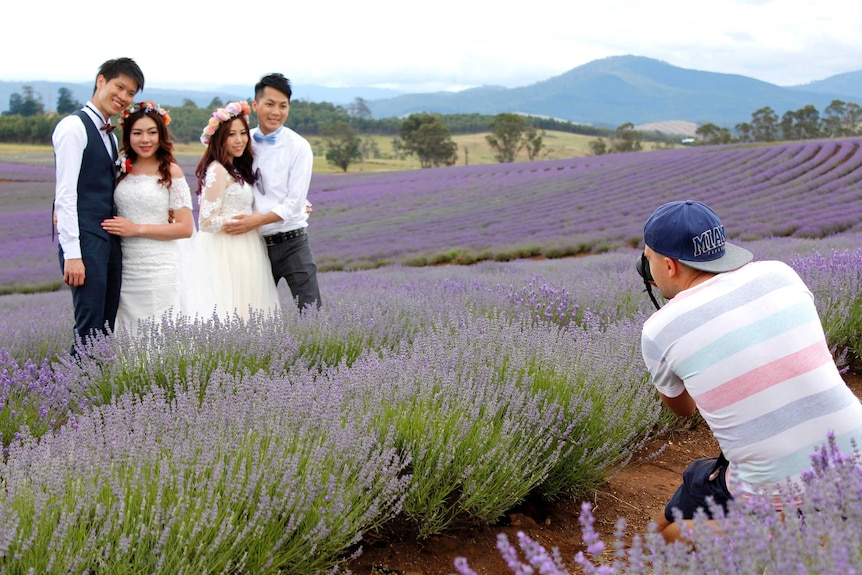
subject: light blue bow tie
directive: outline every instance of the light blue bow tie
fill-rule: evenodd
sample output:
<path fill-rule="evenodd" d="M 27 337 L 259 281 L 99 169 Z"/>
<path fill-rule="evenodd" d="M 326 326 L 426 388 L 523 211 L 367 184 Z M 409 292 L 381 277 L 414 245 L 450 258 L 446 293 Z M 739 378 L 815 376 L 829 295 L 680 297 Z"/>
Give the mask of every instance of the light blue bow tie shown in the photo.
<path fill-rule="evenodd" d="M 261 134 L 260 132 L 256 132 L 252 135 L 255 142 L 260 143 L 274 144 L 276 140 L 276 136 L 279 131 L 276 131 L 266 135 Z"/>

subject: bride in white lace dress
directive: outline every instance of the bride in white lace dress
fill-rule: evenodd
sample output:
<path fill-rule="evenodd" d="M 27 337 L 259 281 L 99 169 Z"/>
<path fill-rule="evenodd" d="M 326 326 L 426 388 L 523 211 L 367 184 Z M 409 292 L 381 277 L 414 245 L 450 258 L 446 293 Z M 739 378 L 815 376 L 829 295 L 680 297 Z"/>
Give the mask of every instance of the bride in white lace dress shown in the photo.
<path fill-rule="evenodd" d="M 120 299 L 115 328 L 137 333 L 140 320 L 161 320 L 165 314 L 177 314 L 181 305 L 179 243 L 173 240 L 190 237 L 194 231 L 190 189 L 181 168 L 174 162 L 167 126 L 171 119 L 167 112 L 152 102 L 141 102 L 130 105 L 124 112 L 121 121 L 123 129 L 123 150 L 125 157 L 121 156 L 121 172 L 114 196 L 118 215 L 101 223 L 108 232 L 122 237 L 123 265 Z"/>
<path fill-rule="evenodd" d="M 208 318 L 214 313 L 221 319 L 248 318 L 251 312 L 271 314 L 281 309 L 263 238 L 254 230 L 244 234 L 232 235 L 221 232 L 223 224 L 238 215 L 251 215 L 253 211 L 253 185 L 255 178 L 253 171 L 247 117 L 250 110 L 246 102 L 233 102 L 222 108 L 217 109 L 200 139 L 208 148 L 197 167 L 200 194 L 199 231 L 194 240 L 193 254 L 200 277 L 193 288 L 193 303 L 188 312 Z"/>

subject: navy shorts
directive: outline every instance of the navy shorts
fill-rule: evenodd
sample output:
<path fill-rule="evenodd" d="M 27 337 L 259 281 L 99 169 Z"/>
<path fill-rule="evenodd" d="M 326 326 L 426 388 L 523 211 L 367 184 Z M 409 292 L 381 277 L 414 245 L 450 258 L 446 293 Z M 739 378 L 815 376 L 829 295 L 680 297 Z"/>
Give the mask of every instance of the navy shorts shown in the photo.
<path fill-rule="evenodd" d="M 665 510 L 665 518 L 670 522 L 674 521 L 672 509 L 679 509 L 682 513 L 683 519 L 692 519 L 698 508 L 702 508 L 709 518 L 713 518 L 706 499 L 711 497 L 714 502 L 727 510 L 727 502 L 733 498 L 726 485 L 726 473 L 728 462 L 722 453 L 718 458 L 700 459 L 692 463 L 683 473 L 683 482 L 667 504 Z"/>

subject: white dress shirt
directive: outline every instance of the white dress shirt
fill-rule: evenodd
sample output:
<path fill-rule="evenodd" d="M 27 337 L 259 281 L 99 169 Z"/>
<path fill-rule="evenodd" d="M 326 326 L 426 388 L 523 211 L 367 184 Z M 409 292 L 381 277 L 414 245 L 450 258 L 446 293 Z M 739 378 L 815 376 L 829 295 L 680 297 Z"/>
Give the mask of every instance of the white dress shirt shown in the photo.
<path fill-rule="evenodd" d="M 274 212 L 282 221 L 259 227 L 259 233 L 265 236 L 307 227 L 306 201 L 311 179 L 313 163 L 313 154 L 311 146 L 306 139 L 287 127 L 281 127 L 276 134 L 274 143 L 258 143 L 253 140 L 253 135 L 259 132 L 259 128 L 253 128 L 251 142 L 254 158 L 254 168 L 259 174 L 254 193 L 254 207 L 256 212 L 265 213 Z"/>
<path fill-rule="evenodd" d="M 82 120 L 75 115 L 71 114 L 61 120 L 56 126 L 52 136 L 56 169 L 55 201 L 54 206 L 57 217 L 57 226 L 60 244 L 63 250 L 64 260 L 81 258 L 80 236 L 77 207 L 77 188 L 83 155 L 88 141 L 87 132 Z M 95 108 L 91 101 L 82 109 L 93 121 L 97 129 L 107 122 Z M 109 155 L 113 155 L 111 138 L 115 147 L 117 143 L 115 134 L 99 131 Z"/>

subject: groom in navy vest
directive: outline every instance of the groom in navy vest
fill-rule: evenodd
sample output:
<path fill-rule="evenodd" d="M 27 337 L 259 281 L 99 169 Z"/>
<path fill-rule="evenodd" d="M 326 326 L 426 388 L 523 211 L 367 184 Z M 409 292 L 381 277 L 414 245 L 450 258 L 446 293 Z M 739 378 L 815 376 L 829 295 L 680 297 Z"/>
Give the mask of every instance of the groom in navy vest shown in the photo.
<path fill-rule="evenodd" d="M 74 309 L 76 339 L 104 332 L 106 324 L 113 331 L 119 300 L 122 266 L 120 237 L 108 234 L 101 226 L 102 222 L 117 214 L 113 199 L 118 167 L 117 140 L 110 119 L 132 103 L 136 95 L 144 86 L 144 76 L 138 65 L 131 58 L 119 58 L 104 62 L 99 69 L 92 97 L 83 108 L 58 122 L 52 137 L 56 165 L 55 214 L 59 236 L 59 258 L 64 282 L 71 287 Z"/>

